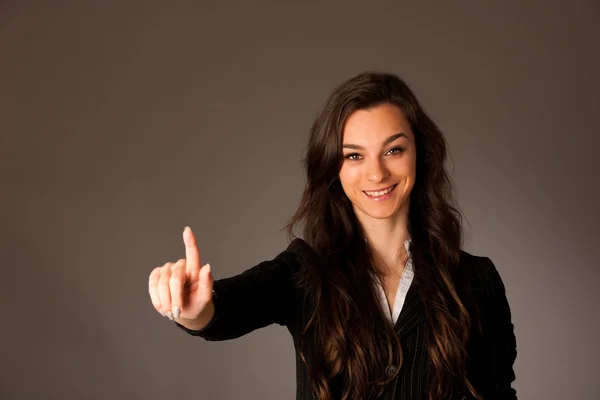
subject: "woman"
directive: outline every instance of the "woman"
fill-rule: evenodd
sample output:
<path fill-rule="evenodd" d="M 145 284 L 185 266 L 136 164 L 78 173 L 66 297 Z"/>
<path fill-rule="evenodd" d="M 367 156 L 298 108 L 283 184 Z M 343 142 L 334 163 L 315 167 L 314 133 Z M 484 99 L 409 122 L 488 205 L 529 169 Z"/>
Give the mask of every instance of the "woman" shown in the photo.
<path fill-rule="evenodd" d="M 447 150 L 442 133 L 421 107 L 412 92 L 400 78 L 391 74 L 368 72 L 344 82 L 331 95 L 313 125 L 304 162 L 307 179 L 300 206 L 286 226 L 291 239 L 296 228 L 301 227 L 304 239 L 294 238 L 289 247 L 272 260 L 265 261 L 237 276 L 213 281 L 208 264 L 202 267 L 192 231 L 185 228 L 186 259 L 156 268 L 150 275 L 150 295 L 155 308 L 189 333 L 210 340 L 233 339 L 275 322 L 286 327 L 294 338 L 297 364 L 297 399 L 517 399 L 512 385 L 517 347 L 503 283 L 490 258 L 474 256 L 461 250 L 462 236 L 461 217 L 454 200 L 451 183 L 444 166 Z"/>

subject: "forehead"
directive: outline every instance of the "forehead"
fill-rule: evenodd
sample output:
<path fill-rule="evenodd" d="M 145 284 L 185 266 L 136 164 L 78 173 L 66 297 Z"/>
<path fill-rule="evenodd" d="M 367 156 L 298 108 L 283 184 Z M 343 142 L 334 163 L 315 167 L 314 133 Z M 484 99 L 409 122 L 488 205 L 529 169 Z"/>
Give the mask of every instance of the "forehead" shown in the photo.
<path fill-rule="evenodd" d="M 350 115 L 345 123 L 342 135 L 343 143 L 362 144 L 378 144 L 391 135 L 402 132 L 410 138 L 412 137 L 412 132 L 409 123 L 400 107 L 390 104 L 383 104 L 367 109 L 357 110 Z"/>

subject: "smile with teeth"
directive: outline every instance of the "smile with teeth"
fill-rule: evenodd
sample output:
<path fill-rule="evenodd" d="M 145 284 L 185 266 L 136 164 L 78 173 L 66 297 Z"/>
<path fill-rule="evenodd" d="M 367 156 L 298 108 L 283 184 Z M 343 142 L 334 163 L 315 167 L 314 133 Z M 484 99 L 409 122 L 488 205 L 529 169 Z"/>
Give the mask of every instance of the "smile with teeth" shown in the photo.
<path fill-rule="evenodd" d="M 395 188 L 396 184 L 380 191 L 364 191 L 368 196 L 373 197 L 379 197 L 384 195 L 390 192 Z"/>

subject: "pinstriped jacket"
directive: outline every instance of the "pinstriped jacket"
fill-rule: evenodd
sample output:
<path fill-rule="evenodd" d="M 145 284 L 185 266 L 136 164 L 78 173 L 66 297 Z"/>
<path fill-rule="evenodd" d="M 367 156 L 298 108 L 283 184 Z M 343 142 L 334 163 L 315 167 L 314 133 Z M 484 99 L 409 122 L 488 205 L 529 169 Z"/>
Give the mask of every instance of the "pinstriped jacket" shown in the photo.
<path fill-rule="evenodd" d="M 313 253 L 309 245 L 301 239 L 295 239 L 284 251 L 271 260 L 262 262 L 238 275 L 215 281 L 213 285 L 215 314 L 211 322 L 202 330 L 190 330 L 179 324 L 175 324 L 188 333 L 212 341 L 233 339 L 274 323 L 287 327 L 294 340 L 296 355 L 297 400 L 312 400 L 307 369 L 299 355 L 299 335 L 311 314 L 306 308 L 306 298 L 294 286 L 294 273 Z M 516 391 L 510 386 L 515 378 L 513 367 L 516 356 L 516 343 L 510 310 L 502 280 L 492 261 L 486 257 L 477 257 L 461 250 L 460 269 L 463 278 L 457 278 L 456 285 L 460 296 L 468 291 L 470 295 L 464 297 L 463 301 L 470 313 L 476 301 L 480 312 L 483 331 L 472 328 L 467 350 L 469 358 L 468 378 L 485 400 L 517 400 Z M 387 385 L 380 400 L 424 400 L 431 369 L 425 344 L 425 335 L 427 331 L 424 307 L 414 282 L 408 291 L 404 305 L 394 326 L 402 346 L 404 359 L 397 377 Z M 466 389 L 455 394 L 451 399 L 462 400 L 473 398 Z M 342 388 L 333 384 L 331 388 L 335 398 L 340 398 Z M 386 371 L 392 374 L 397 366 L 386 366 Z M 305 354 L 310 354 L 311 350 L 310 343 L 303 350 Z M 469 283 L 460 287 L 463 281 Z"/>

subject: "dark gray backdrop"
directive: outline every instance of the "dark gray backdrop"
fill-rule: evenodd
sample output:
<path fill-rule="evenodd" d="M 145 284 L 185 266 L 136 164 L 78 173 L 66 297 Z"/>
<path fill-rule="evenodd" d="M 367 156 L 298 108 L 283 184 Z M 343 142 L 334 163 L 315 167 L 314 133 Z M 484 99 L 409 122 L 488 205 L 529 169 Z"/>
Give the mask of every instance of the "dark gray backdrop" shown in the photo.
<path fill-rule="evenodd" d="M 0 399 L 293 399 L 295 386 L 293 344 L 286 330 L 274 325 L 234 341 L 211 343 L 187 335 L 152 309 L 147 292 L 147 277 L 153 267 L 184 256 L 181 232 L 187 223 L 196 231 L 203 261 L 211 263 L 216 279 L 238 273 L 281 252 L 288 242 L 279 230 L 296 207 L 304 181 L 299 161 L 313 119 L 334 85 L 366 69 L 388 70 L 403 76 L 447 136 L 460 204 L 467 219 L 466 251 L 492 258 L 505 281 L 518 338 L 517 387 L 521 399 L 600 399 L 598 260 L 598 151 L 600 7 L 598 1 L 518 1 L 430 3 L 345 1 L 336 3 L 166 2 L 3 2 L 0 8 L 0 140 L 2 289 L 0 293 Z"/>

